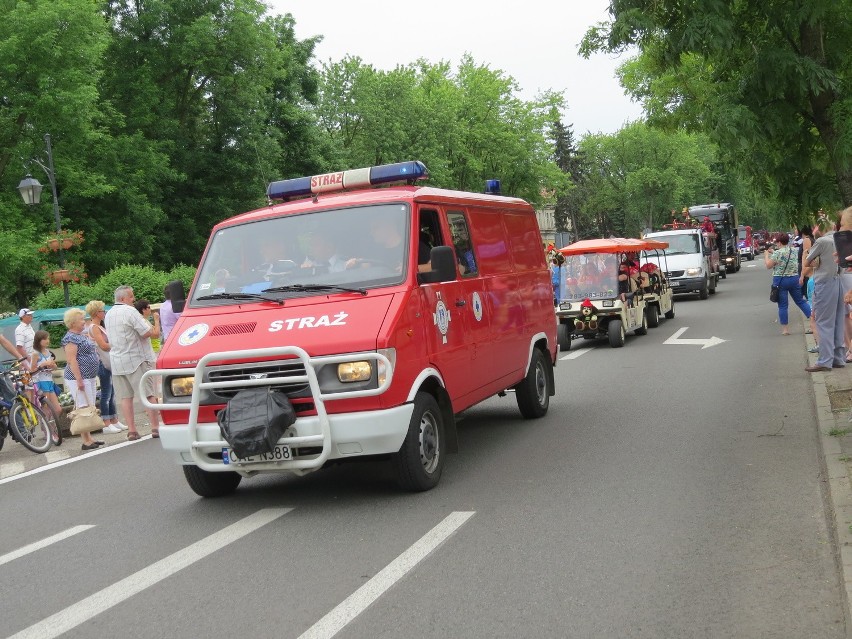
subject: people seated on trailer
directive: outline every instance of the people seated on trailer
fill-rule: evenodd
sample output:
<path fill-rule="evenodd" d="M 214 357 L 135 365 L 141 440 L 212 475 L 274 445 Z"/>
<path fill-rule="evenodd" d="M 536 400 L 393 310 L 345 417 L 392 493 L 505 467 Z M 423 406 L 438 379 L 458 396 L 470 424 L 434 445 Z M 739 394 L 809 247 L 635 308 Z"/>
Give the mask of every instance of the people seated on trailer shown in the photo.
<path fill-rule="evenodd" d="M 623 302 L 626 298 L 627 294 L 635 290 L 637 284 L 636 277 L 639 272 L 638 264 L 632 255 L 626 255 L 623 259 L 619 266 L 618 283 L 618 290 Z"/>
<path fill-rule="evenodd" d="M 641 286 L 644 288 L 652 287 L 660 283 L 660 271 L 658 265 L 652 262 L 647 262 L 640 267 Z"/>
<path fill-rule="evenodd" d="M 338 252 L 335 241 L 328 236 L 320 233 L 313 233 L 309 240 L 308 255 L 301 265 L 301 269 L 310 269 L 312 273 L 341 272 L 347 268 L 347 262 Z"/>
<path fill-rule="evenodd" d="M 700 226 L 703 233 L 715 233 L 715 226 L 708 216 L 704 216 L 703 220 Z"/>
<path fill-rule="evenodd" d="M 591 261 L 587 261 L 581 268 L 580 274 L 577 281 L 577 286 L 580 291 L 586 293 L 598 290 L 601 280 L 601 274 L 595 265 Z"/>

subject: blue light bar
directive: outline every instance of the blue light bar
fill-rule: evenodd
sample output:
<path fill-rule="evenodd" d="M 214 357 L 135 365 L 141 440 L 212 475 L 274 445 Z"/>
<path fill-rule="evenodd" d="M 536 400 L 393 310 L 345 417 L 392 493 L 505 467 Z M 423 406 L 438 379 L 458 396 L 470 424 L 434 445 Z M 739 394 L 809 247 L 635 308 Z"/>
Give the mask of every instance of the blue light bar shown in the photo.
<path fill-rule="evenodd" d="M 365 168 L 272 182 L 267 189 L 268 200 L 285 200 L 296 197 L 314 194 L 400 182 L 412 184 L 416 181 L 428 177 L 428 169 L 419 160 Z"/>
<path fill-rule="evenodd" d="M 486 180 L 486 187 L 485 194 L 500 195 L 501 193 L 501 184 L 500 180 L 495 179 Z"/>

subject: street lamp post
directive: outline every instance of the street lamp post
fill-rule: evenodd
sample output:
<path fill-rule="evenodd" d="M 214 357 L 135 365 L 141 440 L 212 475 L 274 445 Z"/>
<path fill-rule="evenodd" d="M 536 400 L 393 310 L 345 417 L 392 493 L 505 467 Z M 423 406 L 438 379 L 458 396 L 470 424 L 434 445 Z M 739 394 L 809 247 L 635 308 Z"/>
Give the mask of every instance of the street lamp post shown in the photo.
<path fill-rule="evenodd" d="M 31 159 L 45 171 L 51 186 L 53 202 L 53 209 L 57 233 L 61 237 L 61 223 L 52 153 L 51 138 L 49 133 L 44 135 L 47 153 L 47 167 L 37 159 Z M 34 178 L 28 174 L 17 187 L 25 203 L 32 206 L 40 204 L 40 196 L 43 186 Z M 68 280 L 63 280 L 63 286 L 65 305 L 70 306 Z M 65 262 L 64 251 L 60 242 L 59 251 L 59 265 L 61 269 L 65 269 Z"/>

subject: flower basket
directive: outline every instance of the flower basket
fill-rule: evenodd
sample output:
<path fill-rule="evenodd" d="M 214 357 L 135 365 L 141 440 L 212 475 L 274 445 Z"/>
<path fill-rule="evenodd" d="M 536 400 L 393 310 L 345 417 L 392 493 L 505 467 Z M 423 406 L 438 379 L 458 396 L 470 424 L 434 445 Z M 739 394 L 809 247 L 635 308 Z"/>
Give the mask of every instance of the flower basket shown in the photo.
<path fill-rule="evenodd" d="M 78 231 L 63 230 L 44 239 L 46 248 L 39 249 L 43 252 L 51 251 L 68 250 L 83 243 L 83 231 Z"/>
<path fill-rule="evenodd" d="M 58 284 L 64 282 L 71 281 L 71 275 L 69 269 L 59 269 L 54 271 L 50 271 L 48 274 L 51 283 Z"/>

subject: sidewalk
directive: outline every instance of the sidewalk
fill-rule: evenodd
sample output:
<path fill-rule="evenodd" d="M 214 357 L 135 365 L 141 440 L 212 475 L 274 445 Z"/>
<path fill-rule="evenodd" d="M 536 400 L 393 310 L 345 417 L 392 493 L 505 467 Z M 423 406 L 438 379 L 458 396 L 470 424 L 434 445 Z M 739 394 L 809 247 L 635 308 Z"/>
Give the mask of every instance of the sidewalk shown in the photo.
<path fill-rule="evenodd" d="M 41 454 L 31 452 L 7 436 L 0 454 L 0 481 L 5 479 L 37 468 L 92 452 L 81 450 L 81 440 L 79 436 L 70 436 L 67 427 L 63 429 L 64 441 L 59 447 L 52 447 L 48 452 Z M 138 431 L 142 437 L 138 442 L 150 439 L 151 428 L 147 414 L 141 404 L 135 402 L 134 407 L 135 420 Z M 96 432 L 92 436 L 99 441 L 104 441 L 105 445 L 97 450 L 128 442 L 126 432 L 111 434 Z"/>
<path fill-rule="evenodd" d="M 852 424 L 850 420 L 852 405 L 852 363 L 844 368 L 820 373 L 802 373 L 811 376 L 814 390 L 817 419 L 824 462 L 824 476 L 828 489 L 830 516 L 836 532 L 839 555 L 837 559 L 841 568 L 846 596 L 846 623 L 852 623 L 852 480 Z M 815 346 L 813 335 L 806 335 L 806 347 Z M 808 365 L 816 364 L 817 354 L 809 354 Z"/>

